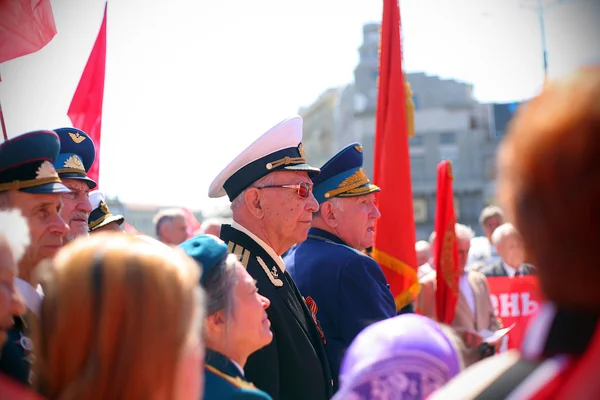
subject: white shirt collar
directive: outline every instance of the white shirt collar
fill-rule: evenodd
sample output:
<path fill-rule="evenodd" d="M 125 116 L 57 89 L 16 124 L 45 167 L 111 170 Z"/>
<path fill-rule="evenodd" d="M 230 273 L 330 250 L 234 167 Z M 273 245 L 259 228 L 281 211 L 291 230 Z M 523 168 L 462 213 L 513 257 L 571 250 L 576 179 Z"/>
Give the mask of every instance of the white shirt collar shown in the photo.
<path fill-rule="evenodd" d="M 43 297 L 43 291 L 40 285 L 35 288 L 27 282 L 19 278 L 15 278 L 14 283 L 17 289 L 22 296 L 24 301 L 27 308 L 38 317 L 41 301 Z"/>
<path fill-rule="evenodd" d="M 515 268 L 507 264 L 506 262 L 502 261 L 502 265 L 508 277 L 514 277 L 516 274 L 520 269 L 520 267 Z"/>
<path fill-rule="evenodd" d="M 244 377 L 244 371 L 240 364 L 239 364 L 235 361 L 231 359 L 229 359 L 234 366 L 238 369 L 241 374 L 242 377 Z"/>
<path fill-rule="evenodd" d="M 285 264 L 281 256 L 276 253 L 270 246 L 257 236 L 237 222 L 233 221 L 232 225 L 231 223 L 232 228 L 236 229 L 246 234 L 261 246 L 271 257 L 277 264 L 279 268 L 283 272 L 285 272 Z"/>

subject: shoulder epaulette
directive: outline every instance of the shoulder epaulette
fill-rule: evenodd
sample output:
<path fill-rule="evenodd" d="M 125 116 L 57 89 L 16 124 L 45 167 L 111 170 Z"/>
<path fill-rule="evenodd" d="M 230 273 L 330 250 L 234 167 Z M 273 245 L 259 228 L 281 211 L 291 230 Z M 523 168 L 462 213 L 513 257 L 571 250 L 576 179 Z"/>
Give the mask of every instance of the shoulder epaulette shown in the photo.
<path fill-rule="evenodd" d="M 244 267 L 247 268 L 250 256 L 250 251 L 235 243 L 230 241 L 228 244 L 228 251 L 233 254 L 237 256 Z"/>
<path fill-rule="evenodd" d="M 253 384 L 246 381 L 239 377 L 234 377 L 227 374 L 217 369 L 210 365 L 205 365 L 205 369 L 214 374 L 224 379 L 237 388 L 253 389 L 256 390 L 256 388 Z"/>

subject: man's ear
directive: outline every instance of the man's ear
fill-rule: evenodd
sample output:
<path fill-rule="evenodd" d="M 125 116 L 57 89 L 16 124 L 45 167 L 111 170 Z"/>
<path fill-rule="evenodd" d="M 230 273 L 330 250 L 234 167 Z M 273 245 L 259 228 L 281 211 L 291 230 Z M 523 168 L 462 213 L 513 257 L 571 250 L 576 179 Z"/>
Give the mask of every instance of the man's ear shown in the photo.
<path fill-rule="evenodd" d="M 336 212 L 337 210 L 330 202 L 326 201 L 320 205 L 321 214 L 322 218 L 327 225 L 333 228 L 337 228 L 338 224 Z"/>
<path fill-rule="evenodd" d="M 245 191 L 244 196 L 244 202 L 246 206 L 252 215 L 257 218 L 262 219 L 264 215 L 264 210 L 262 202 L 263 200 L 260 190 L 256 188 L 250 187 Z"/>
<path fill-rule="evenodd" d="M 205 328 L 208 334 L 212 336 L 218 335 L 220 333 L 225 331 L 226 323 L 226 319 L 224 315 L 223 311 L 219 311 L 210 315 L 205 318 Z"/>

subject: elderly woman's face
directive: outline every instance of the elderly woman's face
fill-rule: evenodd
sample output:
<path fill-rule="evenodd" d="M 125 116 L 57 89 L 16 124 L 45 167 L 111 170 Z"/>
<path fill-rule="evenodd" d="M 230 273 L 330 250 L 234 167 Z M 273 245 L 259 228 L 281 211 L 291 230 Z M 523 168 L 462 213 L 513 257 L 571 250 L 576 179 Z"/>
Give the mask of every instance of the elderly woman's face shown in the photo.
<path fill-rule="evenodd" d="M 14 281 L 16 270 L 13 260 L 12 253 L 6 244 L 0 242 L 0 352 L 6 340 L 7 335 L 6 331 L 12 327 L 13 323 L 13 317 L 25 314 L 25 307 L 23 302 L 14 285 Z"/>
<path fill-rule="evenodd" d="M 255 280 L 250 276 L 242 264 L 237 262 L 235 273 L 238 281 L 233 289 L 233 311 L 229 326 L 230 335 L 228 339 L 232 349 L 237 349 L 238 354 L 242 354 L 246 357 L 258 350 L 267 345 L 272 341 L 273 335 L 270 329 L 271 325 L 266 312 L 270 302 L 267 298 L 259 294 L 257 289 Z"/>

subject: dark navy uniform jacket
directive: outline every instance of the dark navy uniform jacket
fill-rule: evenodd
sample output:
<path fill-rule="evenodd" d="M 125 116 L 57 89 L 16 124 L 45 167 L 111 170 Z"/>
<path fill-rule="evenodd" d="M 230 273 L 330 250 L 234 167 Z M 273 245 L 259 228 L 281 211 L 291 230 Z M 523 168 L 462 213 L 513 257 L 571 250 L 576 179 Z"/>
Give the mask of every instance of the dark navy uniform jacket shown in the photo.
<path fill-rule="evenodd" d="M 222 225 L 220 238 L 228 244 L 230 253 L 238 255 L 249 273 L 256 281 L 260 294 L 268 298 L 271 303 L 266 311 L 270 320 L 273 339 L 270 344 L 254 353 L 249 357 L 244 368 L 246 378 L 260 389 L 268 393 L 273 399 L 290 400 L 312 400 L 329 399 L 333 394 L 332 379 L 323 342 L 314 319 L 288 272 L 283 272 L 275 261 L 263 247 L 247 234 L 229 225 Z"/>
<path fill-rule="evenodd" d="M 252 399 L 257 400 L 271 400 L 271 397 L 266 393 L 258 389 L 252 384 L 246 381 L 240 369 L 227 358 L 221 354 L 206 348 L 204 383 L 204 400 Z"/>
<path fill-rule="evenodd" d="M 319 229 L 311 228 L 307 239 L 285 257 L 286 268 L 295 281 L 310 307 L 315 311 L 326 340 L 326 350 L 336 389 L 340 365 L 345 351 L 359 332 L 370 324 L 396 315 L 395 302 L 383 273 L 377 262 L 360 252 L 348 246 L 339 237 Z"/>
<path fill-rule="evenodd" d="M 4 345 L 0 350 L 0 372 L 13 379 L 25 385 L 30 385 L 31 377 L 30 378 L 31 369 L 31 365 L 34 359 L 32 342 L 27 333 L 27 324 L 24 317 L 14 317 L 14 325 L 11 329 L 7 331 L 7 339 Z"/>

